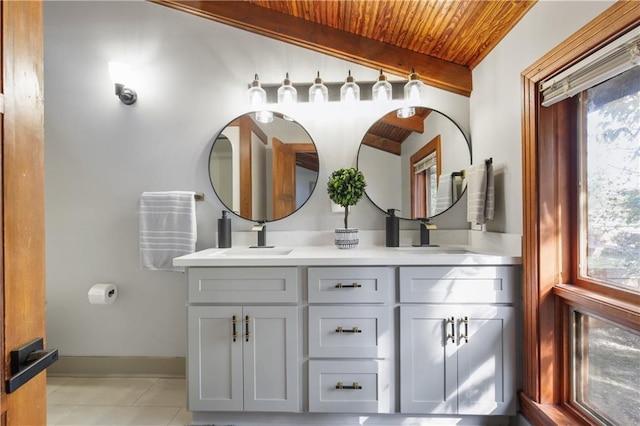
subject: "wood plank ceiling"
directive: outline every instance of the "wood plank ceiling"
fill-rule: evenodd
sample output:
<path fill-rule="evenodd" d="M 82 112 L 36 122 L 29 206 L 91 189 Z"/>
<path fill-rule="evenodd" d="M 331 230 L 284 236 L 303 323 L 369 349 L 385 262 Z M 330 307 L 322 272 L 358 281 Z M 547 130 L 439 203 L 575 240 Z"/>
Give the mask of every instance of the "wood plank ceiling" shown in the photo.
<path fill-rule="evenodd" d="M 482 1 L 460 0 L 268 0 L 217 1 L 149 0 L 157 3 L 263 35 L 374 68 L 379 68 L 393 74 L 406 75 L 413 67 L 425 83 L 452 92 L 469 96 L 472 90 L 471 72 L 530 9 L 535 4 L 535 0 L 500 0 Z"/>

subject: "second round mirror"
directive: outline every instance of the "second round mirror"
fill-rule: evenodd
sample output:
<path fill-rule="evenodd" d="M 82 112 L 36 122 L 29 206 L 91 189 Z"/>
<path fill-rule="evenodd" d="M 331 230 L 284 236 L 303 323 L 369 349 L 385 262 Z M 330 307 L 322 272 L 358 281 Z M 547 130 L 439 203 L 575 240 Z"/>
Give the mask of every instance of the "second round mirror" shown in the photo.
<path fill-rule="evenodd" d="M 408 118 L 399 118 L 397 111 L 392 111 L 381 118 L 370 127 L 362 140 L 358 154 L 358 167 L 364 174 L 368 183 L 366 194 L 377 207 L 386 212 L 390 209 L 395 209 L 398 217 L 405 219 L 429 218 L 444 212 L 457 202 L 466 188 L 465 170 L 471 165 L 471 156 L 470 145 L 460 128 L 447 116 L 437 111 L 422 107 L 415 107 L 415 115 Z"/>

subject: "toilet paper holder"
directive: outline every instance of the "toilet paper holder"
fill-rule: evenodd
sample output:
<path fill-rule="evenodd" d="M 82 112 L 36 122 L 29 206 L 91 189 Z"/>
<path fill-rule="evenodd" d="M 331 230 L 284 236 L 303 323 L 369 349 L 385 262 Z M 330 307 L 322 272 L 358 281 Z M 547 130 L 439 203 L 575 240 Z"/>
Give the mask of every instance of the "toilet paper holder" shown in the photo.
<path fill-rule="evenodd" d="M 89 302 L 92 304 L 110 304 L 116 300 L 118 293 L 116 284 L 107 283 L 97 283 L 92 286 L 89 290 L 88 295 Z"/>

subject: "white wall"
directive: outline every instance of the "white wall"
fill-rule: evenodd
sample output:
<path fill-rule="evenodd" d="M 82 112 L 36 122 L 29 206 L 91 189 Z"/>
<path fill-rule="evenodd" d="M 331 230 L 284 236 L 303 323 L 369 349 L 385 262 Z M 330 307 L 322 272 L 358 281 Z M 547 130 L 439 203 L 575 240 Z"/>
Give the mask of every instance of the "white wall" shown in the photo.
<path fill-rule="evenodd" d="M 198 249 L 216 246 L 216 222 L 222 208 L 211 187 L 208 172 L 209 151 L 216 134 L 232 119 L 248 111 L 246 90 L 256 71 L 264 83 L 279 83 L 288 71 L 294 81 L 312 81 L 318 69 L 326 81 L 343 81 L 349 69 L 359 81 L 375 80 L 379 72 L 144 1 L 116 2 L 50 2 L 44 2 L 45 24 L 45 165 L 47 264 L 47 334 L 49 346 L 59 348 L 61 355 L 148 356 L 184 356 L 186 347 L 185 276 L 179 273 L 140 270 L 138 258 L 138 199 L 142 191 L 191 190 L 205 193 L 205 201 L 197 203 L 198 227 Z M 342 225 L 342 213 L 332 213 L 324 185 L 332 169 L 355 165 L 359 143 L 368 128 L 381 116 L 400 105 L 397 100 L 392 106 L 375 108 L 369 101 L 352 109 L 335 103 L 317 112 L 308 103 L 286 112 L 304 126 L 318 147 L 320 165 L 318 189 L 298 213 L 269 225 L 269 230 L 331 230 Z M 129 61 L 139 78 L 131 86 L 138 92 L 138 103 L 126 107 L 115 97 L 107 66 L 109 60 Z M 429 87 L 430 106 L 450 116 L 469 132 L 469 99 Z M 384 216 L 366 198 L 351 211 L 350 223 L 364 230 L 384 229 Z M 119 298 L 113 305 L 88 305 L 87 290 L 95 282 L 113 282 L 119 286 Z M 438 220 L 441 227 L 466 228 L 462 209 Z M 249 231 L 252 223 L 232 216 L 232 226 L 235 231 Z"/>
<path fill-rule="evenodd" d="M 49 346 L 59 348 L 61 355 L 184 356 L 186 344 L 184 274 L 141 270 L 138 265 L 138 199 L 141 192 L 159 190 L 192 190 L 205 193 L 206 201 L 198 203 L 198 250 L 216 245 L 215 227 L 222 208 L 211 188 L 208 175 L 209 152 L 215 135 L 232 119 L 248 111 L 245 92 L 256 71 L 263 82 L 279 83 L 287 70 L 294 81 L 311 81 L 318 69 L 326 81 L 343 81 L 349 68 L 357 80 L 376 80 L 376 71 L 143 1 L 119 2 L 45 2 L 45 166 L 47 262 L 47 334 Z M 494 229 L 521 234 L 520 97 L 519 72 L 611 4 L 595 2 L 539 2 L 496 50 L 474 70 L 474 91 L 471 99 L 429 87 L 427 105 L 451 117 L 472 140 L 474 159 L 494 157 L 500 189 Z M 317 112 L 308 103 L 286 112 L 306 128 L 319 149 L 320 165 L 318 189 L 299 212 L 269 225 L 269 230 L 330 230 L 341 225 L 342 213 L 330 213 L 330 203 L 324 189 L 327 176 L 335 169 L 355 165 L 359 142 L 369 127 L 381 116 L 400 105 L 381 108 L 365 102 L 356 109 L 336 104 Z M 107 61 L 120 59 L 131 63 L 139 78 L 132 86 L 138 91 L 138 103 L 126 107 L 116 99 L 108 73 Z M 350 213 L 350 223 L 364 230 L 384 229 L 384 215 L 365 198 Z M 119 298 L 113 305 L 95 306 L 87 303 L 87 290 L 95 282 L 114 282 L 120 287 Z M 467 228 L 463 202 L 435 220 L 440 228 Z M 252 223 L 233 216 L 233 230 L 249 230 Z M 402 227 L 410 229 L 416 225 L 403 221 Z"/>
<path fill-rule="evenodd" d="M 521 114 L 522 106 L 521 73 L 541 57 L 598 15 L 614 2 L 608 1 L 557 1 L 541 0 L 526 14 L 518 24 L 501 42 L 473 71 L 473 92 L 471 98 L 471 131 L 474 162 L 489 157 L 493 158 L 496 186 L 496 213 L 493 221 L 488 222 L 487 229 L 491 231 L 522 234 L 522 207 Z"/>

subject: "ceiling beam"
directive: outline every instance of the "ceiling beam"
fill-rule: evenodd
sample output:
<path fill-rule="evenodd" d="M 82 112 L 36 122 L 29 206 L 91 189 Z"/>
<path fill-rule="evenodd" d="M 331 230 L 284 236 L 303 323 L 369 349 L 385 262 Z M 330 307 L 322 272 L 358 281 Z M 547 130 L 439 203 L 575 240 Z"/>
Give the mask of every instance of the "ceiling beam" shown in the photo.
<path fill-rule="evenodd" d="M 407 75 L 413 67 L 424 83 L 444 90 L 470 97 L 472 89 L 472 78 L 470 68 L 409 50 L 308 21 L 242 1 L 196 1 L 174 0 L 149 0 L 149 1 L 196 15 L 245 30 L 362 65 L 398 75 Z"/>
<path fill-rule="evenodd" d="M 362 141 L 362 144 L 396 155 L 401 155 L 401 144 L 397 142 L 387 139 L 383 137 L 377 136 L 370 133 L 366 133 Z"/>

